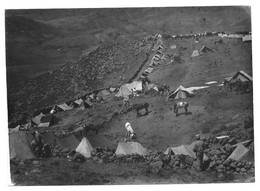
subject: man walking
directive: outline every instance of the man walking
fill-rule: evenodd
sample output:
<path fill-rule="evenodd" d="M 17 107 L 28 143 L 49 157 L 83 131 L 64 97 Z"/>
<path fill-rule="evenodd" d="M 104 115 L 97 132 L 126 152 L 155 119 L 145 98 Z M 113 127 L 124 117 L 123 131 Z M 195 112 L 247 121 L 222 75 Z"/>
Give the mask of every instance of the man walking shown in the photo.
<path fill-rule="evenodd" d="M 198 162 L 198 170 L 201 171 L 202 169 L 203 163 L 203 159 L 205 147 L 205 144 L 203 140 L 202 141 L 199 134 L 196 135 L 196 140 L 197 140 L 194 145 L 193 151 L 196 153 L 196 158 Z"/>

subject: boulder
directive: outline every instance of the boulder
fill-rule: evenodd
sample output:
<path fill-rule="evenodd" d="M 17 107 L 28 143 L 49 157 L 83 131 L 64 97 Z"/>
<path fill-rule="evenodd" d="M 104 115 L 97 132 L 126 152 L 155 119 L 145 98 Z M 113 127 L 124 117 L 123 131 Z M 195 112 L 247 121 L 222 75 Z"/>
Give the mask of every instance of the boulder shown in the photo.
<path fill-rule="evenodd" d="M 104 163 L 108 163 L 109 162 L 109 158 L 105 155 L 103 155 L 101 159 L 102 159 Z"/>
<path fill-rule="evenodd" d="M 180 163 L 180 168 L 185 169 L 186 167 L 187 166 L 182 163 Z"/>
<path fill-rule="evenodd" d="M 109 157 L 113 155 L 113 152 L 109 151 L 109 153 L 108 151 L 106 155 Z"/>
<path fill-rule="evenodd" d="M 31 163 L 34 165 L 39 165 L 40 163 L 40 162 L 35 160 Z"/>
<path fill-rule="evenodd" d="M 93 158 L 94 161 L 98 161 L 100 159 L 96 156 L 94 157 Z"/>
<path fill-rule="evenodd" d="M 232 169 L 236 169 L 237 167 L 236 163 L 234 162 L 233 161 L 230 165 L 230 166 Z"/>
<path fill-rule="evenodd" d="M 241 167 L 240 172 L 244 173 L 248 171 L 244 168 L 242 168 Z"/>
<path fill-rule="evenodd" d="M 178 160 L 176 160 L 174 164 L 175 167 L 179 167 L 180 165 L 180 161 Z"/>
<path fill-rule="evenodd" d="M 155 161 L 157 162 L 150 163 L 150 166 L 153 168 L 159 169 L 162 168 L 163 162 L 161 161 Z"/>
<path fill-rule="evenodd" d="M 239 114 L 238 114 L 234 116 L 233 115 L 232 120 L 234 120 L 239 117 Z"/>
<path fill-rule="evenodd" d="M 70 151 L 70 149 L 66 148 L 65 148 L 60 151 L 63 153 L 69 153 Z"/>
<path fill-rule="evenodd" d="M 185 156 L 184 162 L 190 166 L 193 164 L 194 158 L 189 156 Z"/>
<path fill-rule="evenodd" d="M 104 163 L 103 159 L 99 159 L 97 162 L 100 164 Z"/>

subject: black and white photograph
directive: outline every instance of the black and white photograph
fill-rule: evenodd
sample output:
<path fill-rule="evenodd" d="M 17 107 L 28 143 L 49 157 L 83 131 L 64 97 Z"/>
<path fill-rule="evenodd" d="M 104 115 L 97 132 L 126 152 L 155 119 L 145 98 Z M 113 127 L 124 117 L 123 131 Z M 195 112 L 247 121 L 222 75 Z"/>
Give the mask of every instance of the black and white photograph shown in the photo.
<path fill-rule="evenodd" d="M 252 28 L 252 7 L 246 3 L 240 5 L 192 6 L 166 6 L 122 7 L 34 8 L 4 8 L 5 65 L 6 83 L 6 125 L 1 127 L 7 129 L 5 135 L 8 141 L 7 147 L 8 169 L 12 186 L 127 185 L 238 183 L 255 184 L 255 146 L 254 119 L 255 115 L 253 97 L 254 89 L 252 36 L 256 35 Z"/>

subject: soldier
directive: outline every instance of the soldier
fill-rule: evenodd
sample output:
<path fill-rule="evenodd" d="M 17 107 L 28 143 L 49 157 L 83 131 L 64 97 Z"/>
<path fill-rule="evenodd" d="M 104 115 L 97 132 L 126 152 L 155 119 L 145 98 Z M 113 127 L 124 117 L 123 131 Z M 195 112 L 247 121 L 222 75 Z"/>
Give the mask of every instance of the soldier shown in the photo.
<path fill-rule="evenodd" d="M 126 133 L 128 139 L 130 140 L 134 137 L 132 136 L 135 136 L 134 130 L 132 128 L 130 123 L 128 121 L 125 125 Z"/>
<path fill-rule="evenodd" d="M 33 135 L 33 139 L 31 143 L 32 147 L 34 150 L 37 156 L 38 155 L 39 157 L 43 155 L 42 154 L 43 143 L 44 145 L 42 137 L 37 131 L 35 131 L 31 134 Z"/>
<path fill-rule="evenodd" d="M 205 145 L 204 141 L 200 139 L 200 135 L 198 133 L 196 136 L 197 141 L 195 142 L 193 150 L 196 154 L 196 158 L 198 162 L 198 170 L 201 171 L 202 169 L 203 163 L 203 159 L 205 147 Z"/>

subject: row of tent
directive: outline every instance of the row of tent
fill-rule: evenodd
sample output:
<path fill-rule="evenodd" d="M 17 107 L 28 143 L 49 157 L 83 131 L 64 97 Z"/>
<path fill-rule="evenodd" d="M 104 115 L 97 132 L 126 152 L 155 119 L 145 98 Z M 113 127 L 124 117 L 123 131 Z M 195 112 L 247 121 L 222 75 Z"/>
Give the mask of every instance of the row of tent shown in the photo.
<path fill-rule="evenodd" d="M 73 101 L 69 101 L 61 104 L 58 104 L 54 106 L 50 109 L 48 110 L 47 114 L 45 114 L 42 112 L 39 114 L 31 118 L 29 123 L 26 124 L 26 126 L 35 126 L 35 125 L 39 127 L 48 127 L 54 124 L 59 120 L 57 119 L 56 119 L 54 115 L 50 114 L 53 113 L 50 111 L 66 111 L 74 109 L 72 108 L 77 108 L 81 110 L 84 110 L 93 107 L 93 103 L 87 99 L 84 99 L 84 95 L 82 98 L 77 99 Z M 107 96 L 111 95 L 111 94 L 108 90 L 104 89 L 104 90 L 99 91 L 96 96 L 105 100 Z M 112 87 L 111 86 L 110 91 L 113 92 L 117 89 Z"/>
<path fill-rule="evenodd" d="M 33 151 L 31 147 L 29 138 L 25 132 L 10 132 L 9 135 L 9 149 L 10 159 L 14 159 L 14 158 L 22 160 L 28 159 L 32 159 L 36 158 Z M 79 142 L 76 137 L 72 136 L 64 138 L 58 138 L 58 143 L 62 148 L 68 148 L 77 152 L 83 155 L 84 157 L 89 158 L 91 157 L 91 152 L 93 148 L 89 140 L 85 137 Z M 147 149 L 143 147 L 140 143 L 136 142 L 129 142 L 125 143 L 123 142 L 119 142 L 115 153 L 117 156 L 122 155 L 136 154 L 144 156 L 149 154 Z M 254 151 L 245 147 L 242 143 L 241 143 L 236 146 L 236 148 L 227 159 L 232 159 L 238 161 L 244 160 L 253 161 L 254 159 Z M 196 159 L 196 155 L 193 150 L 195 142 L 190 145 L 181 145 L 177 147 L 170 147 L 165 151 L 165 155 L 171 152 L 176 155 L 184 155 L 189 156 Z M 43 138 L 47 143 L 54 142 L 54 139 L 57 139 L 52 136 L 49 135 Z M 207 160 L 208 157 L 204 154 L 204 160 Z"/>
<path fill-rule="evenodd" d="M 30 142 L 33 139 L 23 131 L 19 131 L 17 132 L 9 132 L 9 151 L 10 159 L 14 159 L 14 158 L 22 160 L 28 159 L 32 159 L 36 158 L 36 157 L 32 149 Z M 44 142 L 48 143 L 49 145 L 53 145 L 57 144 L 58 145 L 62 148 L 67 148 L 71 150 L 74 150 L 79 153 L 83 155 L 84 157 L 89 158 L 91 157 L 91 152 L 93 148 L 91 144 L 87 138 L 85 137 L 80 141 L 73 135 L 63 138 L 58 138 L 56 137 L 51 133 L 42 134 Z M 140 143 L 134 142 L 129 142 L 125 143 L 123 142 L 119 142 L 116 151 L 116 155 L 125 155 L 132 154 L 147 155 L 147 149 L 143 147 Z"/>

